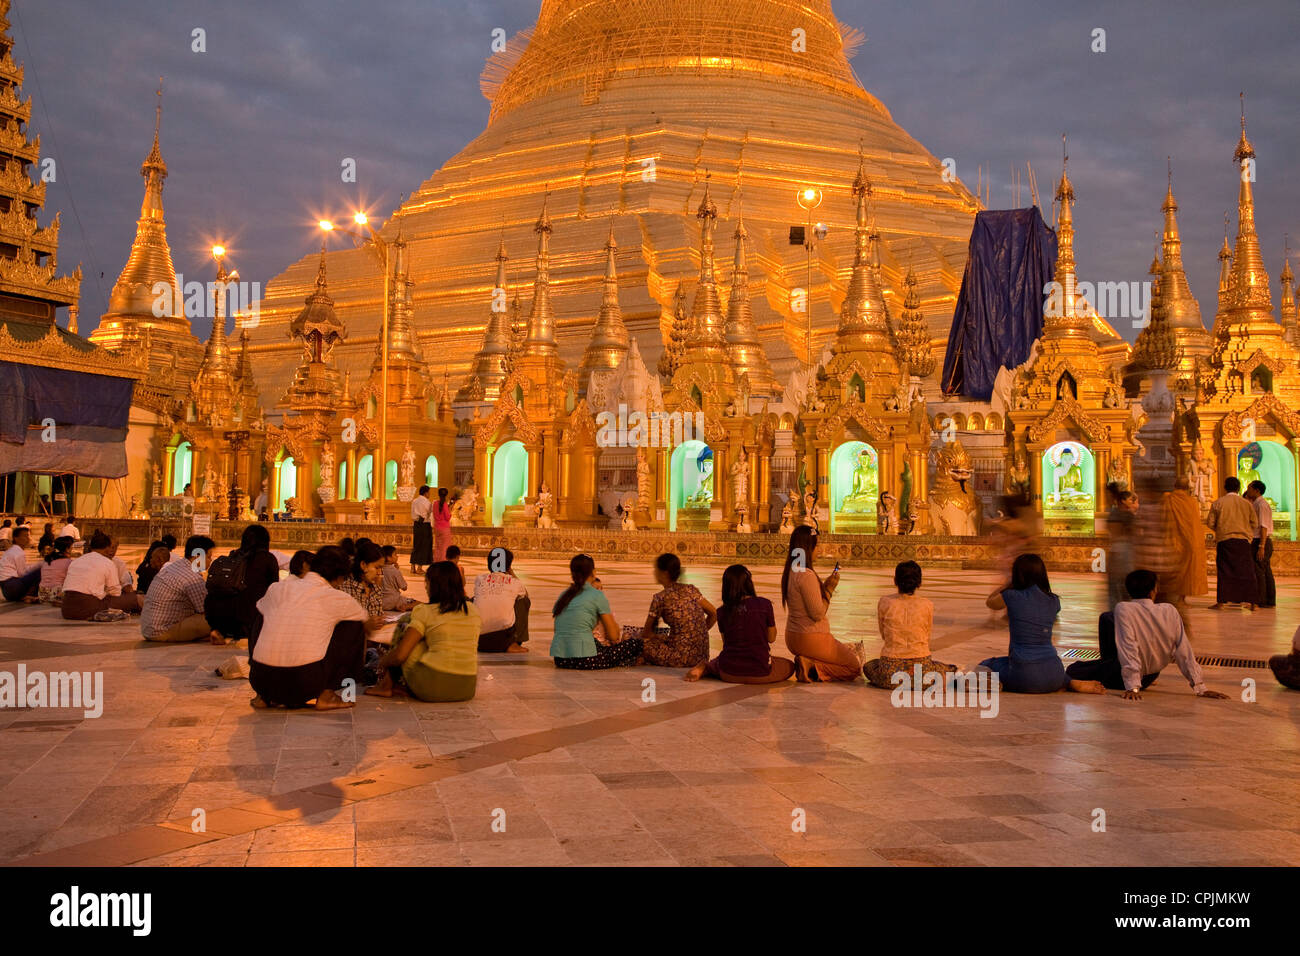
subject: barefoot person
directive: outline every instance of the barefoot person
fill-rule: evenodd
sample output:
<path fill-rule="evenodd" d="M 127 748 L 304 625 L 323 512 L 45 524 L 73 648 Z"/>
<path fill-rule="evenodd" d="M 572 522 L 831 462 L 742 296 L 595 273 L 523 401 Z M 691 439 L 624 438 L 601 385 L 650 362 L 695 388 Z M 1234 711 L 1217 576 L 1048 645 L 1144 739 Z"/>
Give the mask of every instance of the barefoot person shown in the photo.
<path fill-rule="evenodd" d="M 1125 585 L 1129 599 L 1116 604 L 1114 610 L 1103 615 L 1099 628 L 1100 660 L 1073 662 L 1065 673 L 1074 680 L 1099 681 L 1107 689 L 1124 691 L 1124 698 L 1141 700 L 1141 690 L 1146 689 L 1169 663 L 1175 662 L 1198 696 L 1226 700 L 1225 695 L 1207 689 L 1177 608 L 1169 603 L 1155 604 L 1158 578 L 1155 572 L 1138 568 L 1127 575 Z"/>
<path fill-rule="evenodd" d="M 1225 493 L 1211 505 L 1206 522 L 1216 537 L 1216 600 L 1210 610 L 1217 610 L 1226 605 L 1244 606 L 1252 612 L 1258 599 L 1258 586 L 1251 543 L 1259 534 L 1259 520 L 1254 506 L 1240 494 L 1240 481 L 1236 476 L 1227 478 L 1224 484 Z"/>
<path fill-rule="evenodd" d="M 1013 562 L 1010 584 L 995 591 L 985 601 L 990 610 L 1007 610 L 1010 633 L 1009 656 L 985 659 L 980 665 L 998 674 L 1002 690 L 1018 693 L 1052 693 L 1066 688 L 1080 692 L 1105 693 L 1104 685 L 1094 680 L 1069 680 L 1052 641 L 1053 626 L 1061 608 L 1060 598 L 1052 592 L 1044 562 L 1037 554 L 1023 554 Z"/>
<path fill-rule="evenodd" d="M 411 513 L 413 525 L 413 544 L 410 563 L 413 573 L 422 574 L 424 568 L 432 564 L 433 556 L 432 504 L 429 497 L 430 489 L 429 485 L 421 485 L 411 504 Z"/>
<path fill-rule="evenodd" d="M 680 559 L 675 554 L 664 553 L 655 560 L 654 579 L 661 589 L 652 599 L 642 634 L 644 663 L 663 667 L 693 667 L 707 661 L 709 656 L 709 632 L 717 618 L 716 610 L 695 586 L 680 582 L 682 567 Z M 669 629 L 668 635 L 659 635 L 657 626 L 661 618 Z"/>
<path fill-rule="evenodd" d="M 256 709 L 269 706 L 302 707 L 314 701 L 317 710 L 341 709 L 355 705 L 340 694 L 348 680 L 352 689 L 361 681 L 367 612 L 357 601 L 338 587 L 350 576 L 350 560 L 339 547 L 325 546 L 312 558 L 312 569 L 301 578 L 291 576 L 270 586 L 257 605 L 263 623 L 250 652 L 250 684 L 257 695 L 251 702 Z"/>
<path fill-rule="evenodd" d="M 819 536 L 815 528 L 802 524 L 791 533 L 781 584 L 783 606 L 787 607 L 786 645 L 794 657 L 796 677 L 800 682 L 821 681 L 851 681 L 860 676 L 865 660 L 865 644 L 850 645 L 836 640 L 832 635 L 827 617 L 830 602 L 840 579 L 838 564 L 823 583 L 814 569 L 814 558 Z"/>
<path fill-rule="evenodd" d="M 1281 654 L 1270 657 L 1268 661 L 1268 666 L 1280 684 L 1291 689 L 1300 690 L 1300 627 L 1293 636 L 1290 654 Z"/>
<path fill-rule="evenodd" d="M 90 536 L 85 553 L 71 562 L 65 578 L 61 613 L 65 620 L 91 620 L 102 614 L 103 618 L 125 620 L 125 613 L 138 613 L 142 605 L 142 596 L 122 586 L 120 571 L 113 559 L 117 549 L 117 542 L 104 532 L 97 530 Z"/>
<path fill-rule="evenodd" d="M 431 505 L 432 515 L 432 526 L 434 546 L 433 551 L 433 560 L 441 562 L 447 559 L 447 548 L 452 544 L 451 517 L 451 508 L 448 502 L 448 489 L 441 487 L 438 491 L 439 498 L 437 502 Z"/>
<path fill-rule="evenodd" d="M 933 602 L 916 594 L 922 582 L 922 570 L 919 564 L 910 560 L 897 564 L 894 575 L 896 593 L 881 597 L 877 607 L 878 625 L 883 642 L 880 657 L 869 661 L 863 666 L 863 674 L 872 686 L 892 690 L 896 686 L 892 680 L 894 673 L 903 672 L 912 680 L 917 664 L 922 667 L 921 673 L 956 671 L 956 666 L 933 660 L 929 653 L 934 613 Z"/>
<path fill-rule="evenodd" d="M 554 630 L 550 651 L 556 668 L 586 670 L 607 669 L 635 664 L 642 653 L 641 637 L 624 638 L 614 617 L 595 571 L 594 560 L 587 554 L 577 554 L 570 561 L 571 584 L 558 598 L 553 606 Z"/>
<path fill-rule="evenodd" d="M 146 595 L 141 617 L 141 633 L 146 641 L 176 643 L 205 639 L 214 644 L 225 644 L 224 638 L 210 627 L 204 615 L 204 608 L 207 592 L 203 576 L 191 560 L 166 563 L 153 577 L 150 588 Z M 185 553 L 201 558 L 201 567 L 209 567 L 216 544 L 210 537 L 194 535 L 188 538 L 185 545 Z"/>
<path fill-rule="evenodd" d="M 7 601 L 34 603 L 37 600 L 41 576 L 41 567 L 39 563 L 31 563 L 27 561 L 26 550 L 30 545 L 30 527 L 20 527 L 13 533 L 12 545 L 0 555 L 0 592 Z"/>
<path fill-rule="evenodd" d="M 467 599 L 460 571 L 450 562 L 443 561 L 432 564 L 425 576 L 429 603 L 418 605 L 412 613 L 408 627 L 378 662 L 381 674 L 380 681 L 366 692 L 377 696 L 393 696 L 400 680 L 401 690 L 425 702 L 455 702 L 473 699 L 476 689 L 477 651 L 481 622 L 479 610 Z"/>
<path fill-rule="evenodd" d="M 778 683 L 789 679 L 794 673 L 794 662 L 788 659 L 770 656 L 770 647 L 778 637 L 773 608 L 769 600 L 757 596 L 750 571 L 744 565 L 731 565 L 724 572 L 722 582 L 722 604 L 717 613 L 717 621 L 724 646 L 718 657 L 696 665 L 683 678 L 688 681 L 696 681 L 706 675 L 731 683 L 754 684 Z"/>

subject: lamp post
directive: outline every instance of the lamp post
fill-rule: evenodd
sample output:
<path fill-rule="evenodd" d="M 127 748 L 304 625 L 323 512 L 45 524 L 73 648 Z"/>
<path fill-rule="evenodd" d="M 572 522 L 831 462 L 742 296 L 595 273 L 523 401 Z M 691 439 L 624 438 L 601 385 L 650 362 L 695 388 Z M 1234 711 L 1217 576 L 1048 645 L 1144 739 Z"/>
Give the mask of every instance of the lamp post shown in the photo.
<path fill-rule="evenodd" d="M 383 301 L 381 313 L 381 370 L 382 394 L 379 408 L 380 414 L 379 468 L 372 467 L 372 493 L 376 500 L 376 514 L 381 527 L 385 522 L 388 405 L 388 361 L 390 277 L 390 246 L 370 224 L 365 212 L 356 212 L 353 217 L 354 224 L 366 229 L 365 235 L 343 226 L 337 226 L 329 220 L 321 220 L 319 224 L 323 232 L 340 231 L 350 236 L 361 246 L 368 248 L 377 258 L 383 271 Z M 378 480 L 374 479 L 378 470 Z"/>
<path fill-rule="evenodd" d="M 824 196 L 821 190 L 814 187 L 805 187 L 796 193 L 797 204 L 807 212 L 807 223 L 804 235 L 804 245 L 806 253 L 805 305 L 807 342 L 806 347 L 807 366 L 811 372 L 813 365 L 813 334 L 811 308 L 811 255 L 814 245 L 813 212 L 822 204 Z M 824 227 L 818 223 L 818 231 L 824 235 Z"/>

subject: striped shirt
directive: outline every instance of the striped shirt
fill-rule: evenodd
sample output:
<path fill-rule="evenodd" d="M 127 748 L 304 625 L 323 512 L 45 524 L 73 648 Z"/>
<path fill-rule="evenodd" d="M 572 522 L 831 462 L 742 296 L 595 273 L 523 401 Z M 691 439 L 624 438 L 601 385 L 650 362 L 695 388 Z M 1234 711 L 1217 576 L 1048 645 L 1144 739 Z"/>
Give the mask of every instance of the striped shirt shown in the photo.
<path fill-rule="evenodd" d="M 203 576 L 195 571 L 189 561 L 170 562 L 159 570 L 146 593 L 146 598 L 141 617 L 141 633 L 147 639 L 151 639 L 167 631 L 190 616 L 203 613 L 206 588 Z"/>

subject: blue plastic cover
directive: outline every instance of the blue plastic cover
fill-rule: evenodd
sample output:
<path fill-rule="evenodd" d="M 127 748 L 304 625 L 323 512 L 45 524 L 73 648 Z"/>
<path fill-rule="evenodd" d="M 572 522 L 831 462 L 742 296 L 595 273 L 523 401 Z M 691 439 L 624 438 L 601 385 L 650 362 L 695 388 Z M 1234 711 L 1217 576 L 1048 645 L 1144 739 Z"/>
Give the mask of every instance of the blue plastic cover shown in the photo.
<path fill-rule="evenodd" d="M 941 381 L 943 393 L 986 402 L 991 397 L 995 378 L 1001 367 L 1015 368 L 1026 360 L 1043 327 L 1044 286 L 1052 280 L 1057 252 L 1057 237 L 1036 207 L 978 212 L 972 231 L 966 266 L 950 332 Z"/>

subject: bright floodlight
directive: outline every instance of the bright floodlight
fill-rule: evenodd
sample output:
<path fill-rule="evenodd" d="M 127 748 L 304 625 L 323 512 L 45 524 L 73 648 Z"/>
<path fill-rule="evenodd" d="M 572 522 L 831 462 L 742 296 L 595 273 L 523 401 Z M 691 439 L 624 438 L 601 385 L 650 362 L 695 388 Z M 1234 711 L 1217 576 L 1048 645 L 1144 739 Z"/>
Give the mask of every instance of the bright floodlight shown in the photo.
<path fill-rule="evenodd" d="M 327 220 L 319 220 L 319 226 L 322 230 L 327 231 L 331 231 L 334 227 L 333 223 Z"/>
<path fill-rule="evenodd" d="M 814 189 L 808 188 L 803 191 L 803 197 L 806 202 L 811 202 L 817 197 Z"/>
<path fill-rule="evenodd" d="M 363 212 L 357 212 L 354 216 L 354 221 L 359 225 L 366 225 L 368 221 L 367 215 Z"/>
<path fill-rule="evenodd" d="M 212 253 L 214 258 L 219 259 L 225 255 L 225 248 L 221 245 L 214 245 L 212 248 Z"/>

